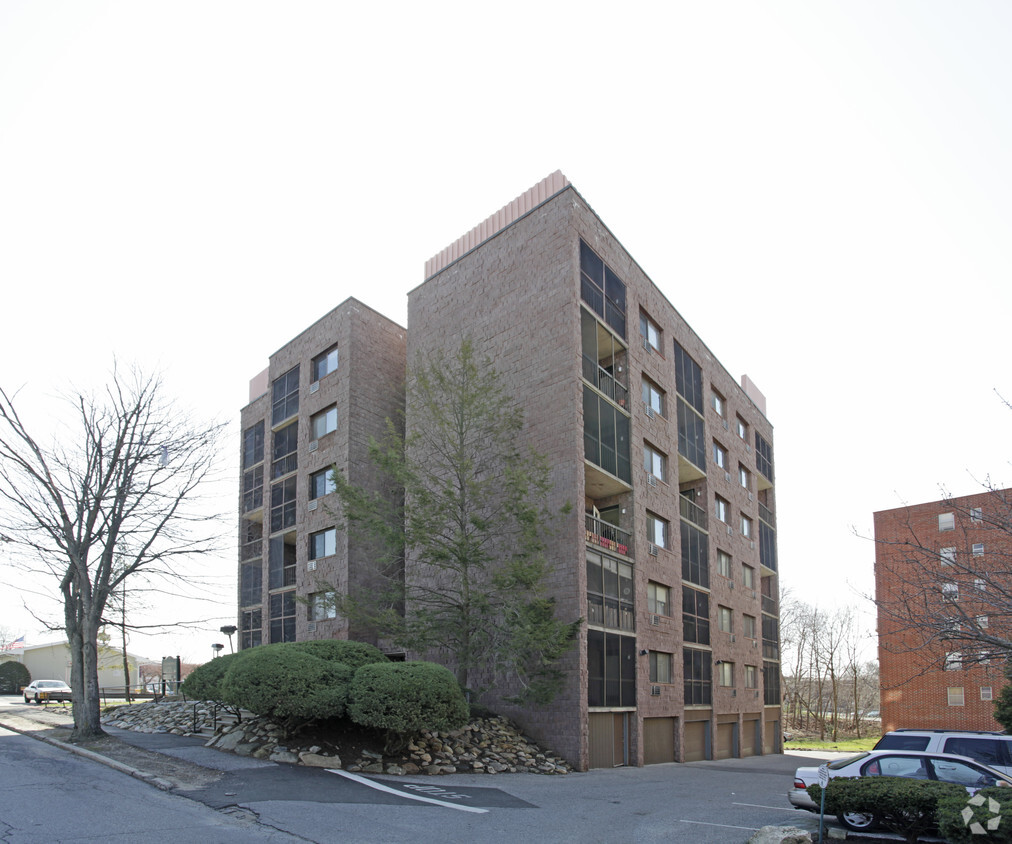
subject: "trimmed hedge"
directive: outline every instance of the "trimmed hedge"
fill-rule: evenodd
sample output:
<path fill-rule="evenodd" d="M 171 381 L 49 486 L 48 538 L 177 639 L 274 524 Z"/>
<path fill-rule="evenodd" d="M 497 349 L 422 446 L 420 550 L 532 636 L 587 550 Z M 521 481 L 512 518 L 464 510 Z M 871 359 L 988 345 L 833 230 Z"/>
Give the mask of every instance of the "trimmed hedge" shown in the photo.
<path fill-rule="evenodd" d="M 7 694 L 18 694 L 22 687 L 30 684 L 31 680 L 30 672 L 24 664 L 14 661 L 8 661 L 0 664 L 0 693 Z"/>
<path fill-rule="evenodd" d="M 393 747 L 398 742 L 402 744 L 423 729 L 445 731 L 460 728 L 469 720 L 469 707 L 454 675 L 446 668 L 434 663 L 417 661 L 398 663 L 392 662 L 367 665 L 358 669 L 352 681 L 348 713 L 352 720 L 361 725 L 386 730 L 388 734 L 388 746 Z"/>
<path fill-rule="evenodd" d="M 979 790 L 972 798 L 965 794 L 943 798 L 938 804 L 937 817 L 940 834 L 951 844 L 1008 844 L 1012 841 L 1012 788 L 1002 787 L 990 787 Z"/>
<path fill-rule="evenodd" d="M 946 797 L 966 799 L 967 793 L 963 787 L 952 783 L 890 776 L 869 776 L 855 778 L 839 777 L 831 779 L 826 788 L 825 807 L 827 814 L 860 813 L 874 816 L 877 823 L 905 837 L 908 842 L 916 842 L 919 836 L 935 829 L 939 801 Z M 806 790 L 818 804 L 821 800 L 821 787 L 812 785 Z"/>
<path fill-rule="evenodd" d="M 211 701 L 220 703 L 224 701 L 220 685 L 222 678 L 230 666 L 242 653 L 237 654 L 230 654 L 218 656 L 194 669 L 183 681 L 179 687 L 183 695 L 194 700 Z"/>
<path fill-rule="evenodd" d="M 341 663 L 355 669 L 367 664 L 382 663 L 389 661 L 387 657 L 377 648 L 372 645 L 355 641 L 341 640 L 314 640 L 301 642 L 287 643 L 285 647 L 299 650 L 310 655 L 329 661 Z"/>
<path fill-rule="evenodd" d="M 291 644 L 264 645 L 240 652 L 220 681 L 223 702 L 269 718 L 290 734 L 316 720 L 341 717 L 345 714 L 350 684 L 355 669 L 341 663 L 322 659 Z"/>

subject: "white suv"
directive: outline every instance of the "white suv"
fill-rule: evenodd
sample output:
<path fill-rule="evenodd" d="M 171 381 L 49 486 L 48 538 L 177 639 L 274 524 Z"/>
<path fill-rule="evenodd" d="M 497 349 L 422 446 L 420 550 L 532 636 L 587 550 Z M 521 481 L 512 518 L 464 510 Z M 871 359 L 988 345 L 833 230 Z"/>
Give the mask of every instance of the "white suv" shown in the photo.
<path fill-rule="evenodd" d="M 932 753 L 948 753 L 969 757 L 1007 775 L 1012 777 L 1012 735 L 998 732 L 976 731 L 913 729 L 900 729 L 886 733 L 876 744 L 874 749 L 926 751 Z"/>

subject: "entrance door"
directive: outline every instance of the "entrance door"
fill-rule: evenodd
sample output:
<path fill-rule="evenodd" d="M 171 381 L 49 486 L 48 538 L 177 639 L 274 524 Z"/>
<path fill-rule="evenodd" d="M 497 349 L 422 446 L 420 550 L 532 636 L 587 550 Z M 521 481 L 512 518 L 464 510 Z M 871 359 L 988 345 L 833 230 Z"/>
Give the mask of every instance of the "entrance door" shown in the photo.
<path fill-rule="evenodd" d="M 676 719 L 668 717 L 657 717 L 655 718 L 644 718 L 643 725 L 644 764 L 655 764 L 675 761 L 674 752 L 674 737 L 676 726 Z"/>
<path fill-rule="evenodd" d="M 588 718 L 589 736 L 589 767 L 594 768 L 614 767 L 628 764 L 628 733 L 629 713 L 609 713 L 590 713 Z"/>

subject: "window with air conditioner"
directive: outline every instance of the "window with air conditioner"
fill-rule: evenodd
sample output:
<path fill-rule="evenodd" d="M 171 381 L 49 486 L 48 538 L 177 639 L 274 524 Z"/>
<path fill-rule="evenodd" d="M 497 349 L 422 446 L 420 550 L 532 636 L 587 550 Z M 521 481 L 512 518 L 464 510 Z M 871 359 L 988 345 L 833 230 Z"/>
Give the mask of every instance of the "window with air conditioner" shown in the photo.
<path fill-rule="evenodd" d="M 338 349 L 336 345 L 312 359 L 312 381 L 317 382 L 330 373 L 337 370 L 338 366 Z"/>
<path fill-rule="evenodd" d="M 722 550 L 718 549 L 717 552 L 717 573 L 722 576 L 730 579 L 732 576 L 732 560 L 731 555 Z"/>
<path fill-rule="evenodd" d="M 312 533 L 309 538 L 309 560 L 316 560 L 336 553 L 336 528 L 329 528 L 324 530 Z"/>
<path fill-rule="evenodd" d="M 658 478 L 662 481 L 666 481 L 667 473 L 667 457 L 665 453 L 644 441 L 644 468 L 648 475 Z"/>
<path fill-rule="evenodd" d="M 718 684 L 722 687 L 734 687 L 734 663 L 727 661 L 719 661 L 720 664 L 717 665 L 717 674 Z"/>
<path fill-rule="evenodd" d="M 336 406 L 332 406 L 313 415 L 311 419 L 311 435 L 312 439 L 317 440 L 330 433 L 336 430 L 338 418 Z"/>
<path fill-rule="evenodd" d="M 666 402 L 665 393 L 661 388 L 648 378 L 644 376 L 642 380 L 642 399 L 648 411 L 661 416 L 666 416 Z"/>
<path fill-rule="evenodd" d="M 650 651 L 649 656 L 649 679 L 651 683 L 667 684 L 671 684 L 671 666 L 672 654 L 658 651 Z"/>
<path fill-rule="evenodd" d="M 940 532 L 954 530 L 954 514 L 950 512 L 951 513 L 943 513 L 938 515 L 938 528 Z"/>
<path fill-rule="evenodd" d="M 715 515 L 718 520 L 727 524 L 729 517 L 729 502 L 719 496 L 715 496 Z"/>
<path fill-rule="evenodd" d="M 647 537 L 648 542 L 660 548 L 669 548 L 669 525 L 668 521 L 648 511 L 646 515 Z"/>
<path fill-rule="evenodd" d="M 939 555 L 941 566 L 951 566 L 955 565 L 957 551 L 955 547 L 947 547 L 939 549 Z"/>
<path fill-rule="evenodd" d="M 729 633 L 733 633 L 733 613 L 730 607 L 718 606 L 718 627 L 721 632 Z"/>
<path fill-rule="evenodd" d="M 662 336 L 661 329 L 644 311 L 640 311 L 640 331 L 643 341 L 644 348 L 657 353 L 661 353 L 662 349 Z"/>

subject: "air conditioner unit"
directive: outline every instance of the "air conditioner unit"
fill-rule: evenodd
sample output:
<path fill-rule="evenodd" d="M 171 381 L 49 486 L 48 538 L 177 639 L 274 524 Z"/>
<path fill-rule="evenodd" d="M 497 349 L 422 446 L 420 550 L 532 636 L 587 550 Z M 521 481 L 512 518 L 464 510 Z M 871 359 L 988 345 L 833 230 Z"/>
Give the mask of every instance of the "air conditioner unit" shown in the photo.
<path fill-rule="evenodd" d="M 748 499 L 750 502 L 754 500 L 754 497 L 752 492 L 750 490 L 748 493 Z"/>
<path fill-rule="evenodd" d="M 307 625 L 307 631 L 310 632 L 316 632 L 316 623 L 314 622 L 309 622 Z"/>
<path fill-rule="evenodd" d="M 307 570 L 312 571 L 316 570 L 317 564 L 316 560 L 311 560 L 307 562 Z"/>
<path fill-rule="evenodd" d="M 727 420 L 723 418 L 722 423 L 723 427 L 725 430 L 729 430 L 729 424 Z"/>
<path fill-rule="evenodd" d="M 753 549 L 755 548 L 755 542 L 756 541 L 752 540 L 750 542 L 750 548 Z"/>
<path fill-rule="evenodd" d="M 752 447 L 748 444 L 746 443 L 745 447 L 746 451 L 746 453 L 751 453 L 752 451 Z"/>
<path fill-rule="evenodd" d="M 751 590 L 751 596 L 752 598 L 756 598 L 757 596 L 757 594 L 755 590 Z"/>
<path fill-rule="evenodd" d="M 648 554 L 652 556 L 658 556 L 658 547 L 652 544 L 648 544 Z"/>
<path fill-rule="evenodd" d="M 315 452 L 318 448 L 318 440 L 313 440 L 309 442 L 308 450 L 311 452 Z"/>
<path fill-rule="evenodd" d="M 733 530 L 731 526 L 727 526 L 726 531 L 729 536 L 733 535 Z"/>
<path fill-rule="evenodd" d="M 318 500 L 311 500 L 308 504 L 308 511 L 316 511 L 318 504 Z"/>
<path fill-rule="evenodd" d="M 653 353 L 653 348 L 650 343 L 648 339 L 644 338 L 642 342 L 644 350 L 645 350 L 649 353 Z"/>
<path fill-rule="evenodd" d="M 752 644 L 753 648 L 757 648 L 758 646 L 758 642 L 754 640 L 753 640 Z"/>
<path fill-rule="evenodd" d="M 653 408 L 649 404 L 645 404 L 645 413 L 648 418 L 654 418 L 655 413 Z"/>
<path fill-rule="evenodd" d="M 309 387 L 310 394 L 316 393 L 319 388 L 319 380 L 310 384 L 310 389 Z"/>
<path fill-rule="evenodd" d="M 736 642 L 736 637 L 733 633 L 731 637 L 731 642 L 734 643 Z"/>
<path fill-rule="evenodd" d="M 657 627 L 660 623 L 660 616 L 657 614 L 652 614 L 650 620 L 650 624 Z"/>
<path fill-rule="evenodd" d="M 650 486 L 657 486 L 657 477 L 651 473 L 647 473 L 647 484 Z"/>
<path fill-rule="evenodd" d="M 732 481 L 731 480 L 731 476 L 730 472 L 725 471 L 725 480 L 728 482 Z"/>
<path fill-rule="evenodd" d="M 651 686 L 651 696 L 660 696 L 661 692 L 660 686 Z"/>
<path fill-rule="evenodd" d="M 729 589 L 733 590 L 735 585 L 734 582 L 735 581 L 729 581 L 728 584 Z"/>

